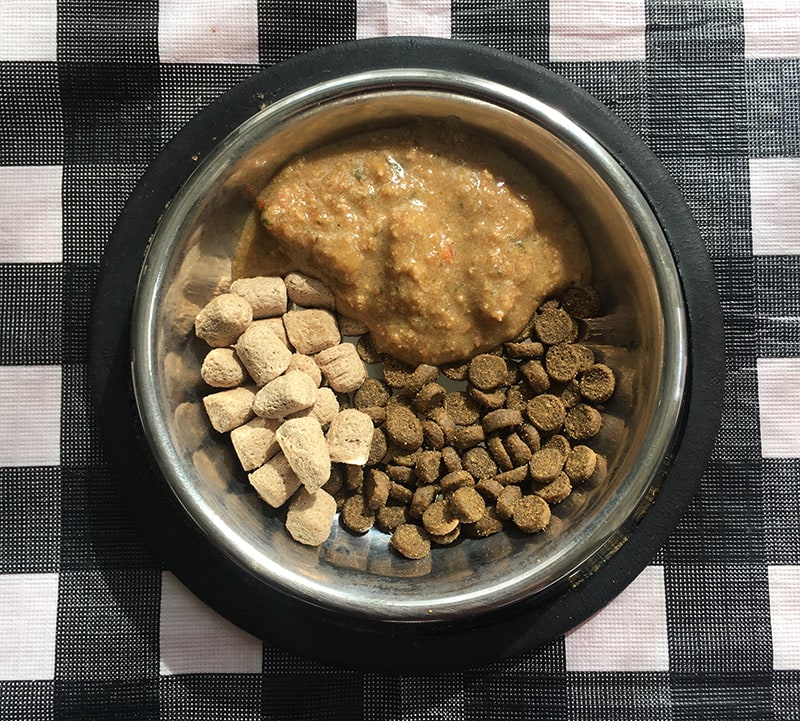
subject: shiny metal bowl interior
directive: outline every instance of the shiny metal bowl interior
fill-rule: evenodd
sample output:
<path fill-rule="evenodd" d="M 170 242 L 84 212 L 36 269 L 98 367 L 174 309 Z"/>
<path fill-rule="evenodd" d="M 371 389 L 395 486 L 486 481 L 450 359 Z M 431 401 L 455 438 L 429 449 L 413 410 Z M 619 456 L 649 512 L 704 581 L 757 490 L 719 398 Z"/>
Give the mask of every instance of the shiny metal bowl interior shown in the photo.
<path fill-rule="evenodd" d="M 679 277 L 667 243 L 647 201 L 617 162 L 575 122 L 527 94 L 474 77 L 437 71 L 401 69 L 345 76 L 287 97 L 262 110 L 221 142 L 173 198 L 154 234 L 140 277 L 132 324 L 132 368 L 134 388 L 145 437 L 167 483 L 192 519 L 221 551 L 250 574 L 289 595 L 349 616 L 394 621 L 437 621 L 470 617 L 565 585 L 578 583 L 625 541 L 633 523 L 647 509 L 661 481 L 680 418 L 688 343 Z M 357 130 L 419 118 L 439 119 L 454 116 L 493 139 L 546 180 L 579 219 L 592 257 L 595 283 L 603 299 L 604 316 L 592 323 L 588 344 L 618 373 L 618 388 L 595 446 L 608 458 L 605 481 L 576 488 L 571 497 L 555 508 L 551 527 L 538 535 L 504 533 L 435 550 L 427 560 L 411 561 L 396 557 L 379 531 L 355 537 L 336 525 L 328 541 L 319 549 L 296 544 L 286 533 L 279 514 L 267 508 L 249 488 L 226 439 L 211 431 L 203 415 L 199 369 L 206 348 L 192 336 L 193 315 L 230 278 L 232 254 L 251 206 L 238 190 L 244 179 L 258 187 L 292 156 Z"/>

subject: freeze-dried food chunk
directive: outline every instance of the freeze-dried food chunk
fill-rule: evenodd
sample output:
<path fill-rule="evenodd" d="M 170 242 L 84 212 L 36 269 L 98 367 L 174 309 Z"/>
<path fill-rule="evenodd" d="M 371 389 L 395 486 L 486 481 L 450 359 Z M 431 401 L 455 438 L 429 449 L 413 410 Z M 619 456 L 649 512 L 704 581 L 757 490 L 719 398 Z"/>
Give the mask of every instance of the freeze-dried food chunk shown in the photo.
<path fill-rule="evenodd" d="M 260 277 L 241 278 L 234 281 L 230 287 L 230 292 L 244 298 L 251 306 L 254 320 L 271 317 L 279 317 L 287 311 L 287 292 L 284 279 L 279 277 Z"/>
<path fill-rule="evenodd" d="M 205 357 L 201 367 L 201 378 L 209 385 L 216 388 L 232 388 L 244 384 L 248 378 L 247 372 L 234 350 L 228 347 L 212 349 Z"/>
<path fill-rule="evenodd" d="M 373 425 L 370 417 L 356 409 L 346 409 L 339 412 L 332 420 L 326 436 L 331 461 L 357 465 L 364 465 L 369 457 L 373 432 Z"/>
<path fill-rule="evenodd" d="M 292 358 L 292 353 L 273 331 L 262 324 L 253 324 L 236 341 L 235 350 L 253 380 L 258 386 L 262 386 L 281 375 L 288 367 Z"/>
<path fill-rule="evenodd" d="M 320 488 L 329 478 L 331 470 L 331 462 L 326 441 L 321 425 L 317 419 L 309 417 L 286 420 L 276 431 L 276 438 L 290 465 L 308 491 L 314 491 Z"/>
<path fill-rule="evenodd" d="M 297 491 L 301 484 L 300 480 L 291 468 L 283 453 L 277 453 L 263 465 L 249 474 L 248 478 L 251 485 L 262 499 L 273 508 L 279 508 Z"/>
<path fill-rule="evenodd" d="M 255 397 L 255 390 L 249 387 L 244 386 L 209 394 L 203 398 L 203 403 L 212 426 L 218 432 L 225 433 L 249 421 L 253 416 L 252 404 Z"/>
<path fill-rule="evenodd" d="M 336 511 L 336 501 L 331 495 L 320 489 L 314 492 L 310 492 L 305 488 L 300 488 L 291 501 L 286 519 L 286 528 L 295 540 L 306 545 L 317 546 L 322 544 L 329 537 Z"/>
<path fill-rule="evenodd" d="M 289 311 L 283 315 L 283 321 L 290 342 L 299 353 L 313 355 L 340 343 L 341 337 L 335 317 L 330 311 L 315 308 Z"/>

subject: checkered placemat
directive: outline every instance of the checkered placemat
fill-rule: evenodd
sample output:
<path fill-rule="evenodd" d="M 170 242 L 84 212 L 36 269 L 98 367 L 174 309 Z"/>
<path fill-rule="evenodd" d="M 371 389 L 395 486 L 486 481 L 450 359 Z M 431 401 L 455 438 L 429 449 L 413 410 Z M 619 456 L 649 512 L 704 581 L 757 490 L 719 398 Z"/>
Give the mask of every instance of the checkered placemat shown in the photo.
<path fill-rule="evenodd" d="M 0 0 L 0 719 L 424 719 L 800 719 L 800 237 L 800 2 L 796 0 L 518 0 L 317 1 L 215 0 Z M 727 375 L 722 429 L 698 496 L 661 554 L 613 603 L 581 627 L 546 648 L 489 667 L 425 678 L 392 678 L 332 669 L 290 655 L 247 635 L 207 609 L 152 557 L 122 509 L 99 447 L 87 390 L 87 329 L 101 255 L 116 217 L 141 173 L 167 139 L 210 100 L 260 68 L 321 45 L 385 34 L 441 35 L 484 44 L 542 63 L 594 94 L 632 127 L 664 162 L 686 196 L 714 265 L 726 320 Z"/>

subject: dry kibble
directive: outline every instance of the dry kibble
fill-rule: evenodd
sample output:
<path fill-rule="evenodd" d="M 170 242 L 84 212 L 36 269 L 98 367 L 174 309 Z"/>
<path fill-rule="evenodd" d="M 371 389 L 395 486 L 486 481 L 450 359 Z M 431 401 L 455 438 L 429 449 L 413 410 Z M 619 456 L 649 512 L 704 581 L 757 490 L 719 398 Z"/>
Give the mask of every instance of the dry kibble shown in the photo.
<path fill-rule="evenodd" d="M 430 534 L 430 541 L 440 546 L 449 545 L 455 542 L 460 536 L 460 526 L 458 526 L 448 533 L 443 535 L 436 535 Z"/>
<path fill-rule="evenodd" d="M 326 441 L 321 425 L 317 419 L 309 417 L 286 420 L 276 431 L 276 438 L 291 467 L 298 476 L 305 487 L 310 491 L 314 491 L 320 488 L 329 478 L 331 470 L 331 462 Z"/>
<path fill-rule="evenodd" d="M 344 526 L 355 533 L 365 533 L 373 526 L 375 519 L 375 513 L 368 505 L 366 500 L 363 495 L 354 495 L 346 500 L 340 514 L 340 518 Z"/>
<path fill-rule="evenodd" d="M 331 470 L 331 474 L 328 481 L 322 486 L 322 489 L 334 496 L 344 489 L 345 474 L 341 466 L 332 466 Z"/>
<path fill-rule="evenodd" d="M 504 445 L 500 436 L 490 436 L 486 441 L 486 447 L 493 459 L 501 471 L 507 471 L 513 468 L 514 465 Z"/>
<path fill-rule="evenodd" d="M 575 378 L 579 370 L 578 358 L 573 345 L 568 343 L 565 343 L 552 346 L 548 349 L 545 358 L 545 369 L 549 376 L 555 381 L 565 383 Z"/>
<path fill-rule="evenodd" d="M 384 360 L 382 370 L 383 378 L 388 385 L 393 388 L 402 390 L 407 386 L 414 371 L 414 367 L 404 362 L 394 358 L 389 357 Z"/>
<path fill-rule="evenodd" d="M 286 518 L 286 527 L 292 537 L 297 541 L 306 545 L 319 546 L 326 540 L 330 534 L 336 511 L 336 501 L 331 495 L 320 489 L 314 492 L 310 492 L 305 488 L 300 488 L 291 501 Z"/>
<path fill-rule="evenodd" d="M 237 388 L 221 391 L 207 395 L 203 399 L 203 403 L 212 426 L 218 432 L 225 433 L 249 421 L 254 415 L 252 408 L 255 392 L 254 388 L 242 386 Z"/>
<path fill-rule="evenodd" d="M 542 343 L 528 339 L 518 342 L 509 342 L 504 344 L 505 350 L 509 357 L 522 359 L 539 358 L 544 354 L 544 347 Z"/>
<path fill-rule="evenodd" d="M 485 512 L 486 506 L 484 499 L 481 495 L 475 488 L 465 486 L 455 490 L 450 498 L 450 507 L 452 512 L 460 522 L 467 523 L 475 522 L 481 518 Z"/>
<path fill-rule="evenodd" d="M 549 483 L 534 490 L 534 494 L 540 497 L 552 506 L 558 504 L 569 496 L 572 490 L 570 479 L 566 473 L 562 472 L 555 479 Z"/>
<path fill-rule="evenodd" d="M 363 494 L 368 507 L 372 510 L 376 511 L 387 504 L 389 497 L 392 482 L 387 474 L 377 469 L 372 468 L 367 470 L 366 469 L 363 486 Z"/>
<path fill-rule="evenodd" d="M 423 444 L 428 448 L 436 450 L 439 450 L 444 447 L 445 441 L 444 431 L 442 429 L 438 424 L 430 420 L 422 421 L 423 439 Z"/>
<path fill-rule="evenodd" d="M 532 455 L 532 451 L 528 444 L 524 442 L 518 433 L 514 432 L 506 436 L 503 442 L 511 460 L 515 466 L 520 466 L 528 463 Z"/>
<path fill-rule="evenodd" d="M 344 485 L 349 490 L 361 493 L 363 487 L 364 475 L 364 469 L 362 466 L 344 465 Z"/>
<path fill-rule="evenodd" d="M 313 355 L 340 343 L 341 338 L 335 316 L 328 310 L 314 308 L 308 309 L 288 311 L 283 317 L 283 322 L 290 342 L 299 353 Z"/>
<path fill-rule="evenodd" d="M 369 417 L 375 426 L 380 426 L 386 421 L 386 408 L 379 406 L 370 406 L 368 407 L 364 407 L 359 409 Z"/>
<path fill-rule="evenodd" d="M 253 380 L 258 386 L 262 386 L 281 375 L 288 368 L 293 354 L 279 338 L 267 327 L 263 325 L 251 325 L 236 341 L 235 349 L 237 354 Z"/>
<path fill-rule="evenodd" d="M 299 370 L 289 370 L 284 374 L 267 383 L 258 391 L 253 402 L 253 411 L 259 416 L 265 418 L 284 418 L 303 409 L 312 407 L 315 403 L 319 392 L 317 386 L 309 375 Z"/>
<path fill-rule="evenodd" d="M 371 419 L 367 415 L 356 409 L 346 409 L 339 412 L 332 420 L 326 435 L 330 459 L 335 462 L 340 462 L 355 465 L 365 465 L 369 456 L 372 442 L 373 426 Z"/>
<path fill-rule="evenodd" d="M 380 363 L 383 359 L 382 354 L 378 352 L 373 343 L 370 334 L 366 333 L 360 337 L 356 343 L 356 351 L 363 362 L 369 364 L 375 364 Z"/>
<path fill-rule="evenodd" d="M 367 370 L 357 353 L 354 346 L 349 343 L 340 343 L 318 353 L 315 358 L 325 378 L 332 389 L 339 393 L 350 393 L 356 391 L 365 381 L 367 377 Z"/>
<path fill-rule="evenodd" d="M 588 346 L 581 344 L 573 344 L 572 347 L 577 359 L 579 371 L 584 371 L 590 368 L 595 362 L 594 352 Z"/>
<path fill-rule="evenodd" d="M 504 486 L 493 478 L 483 478 L 476 483 L 475 488 L 482 496 L 491 501 L 496 501 L 505 488 L 518 487 L 516 486 Z"/>
<path fill-rule="evenodd" d="M 389 389 L 382 380 L 375 378 L 367 378 L 359 388 L 355 392 L 353 400 L 355 408 L 362 409 L 375 406 L 385 407 L 390 397 Z"/>
<path fill-rule="evenodd" d="M 440 452 L 435 450 L 426 450 L 419 453 L 415 465 L 415 472 L 418 483 L 423 484 L 431 484 L 436 482 L 440 475 L 442 456 Z"/>
<path fill-rule="evenodd" d="M 287 292 L 284 279 L 279 277 L 253 277 L 237 279 L 230 285 L 230 292 L 244 298 L 252 308 L 252 314 L 254 319 L 278 317 L 285 313 L 287 309 Z"/>
<path fill-rule="evenodd" d="M 290 272 L 285 277 L 286 296 L 294 303 L 305 308 L 318 308 L 334 310 L 336 305 L 334 293 L 319 279 L 296 272 Z"/>
<path fill-rule="evenodd" d="M 518 484 L 522 483 L 528 478 L 529 472 L 529 466 L 525 464 L 500 473 L 495 476 L 495 480 L 503 485 Z"/>
<path fill-rule="evenodd" d="M 458 450 L 462 451 L 476 446 L 484 441 L 485 435 L 483 427 L 479 424 L 475 424 L 470 426 L 464 426 L 457 429 L 452 441 L 452 446 Z"/>
<path fill-rule="evenodd" d="M 429 382 L 422 386 L 415 396 L 413 403 L 414 408 L 419 412 L 425 415 L 429 413 L 435 408 L 442 406 L 446 397 L 447 393 L 446 389 L 438 383 L 434 382 Z"/>
<path fill-rule="evenodd" d="M 453 391 L 448 393 L 445 399 L 445 410 L 457 425 L 467 426 L 477 423 L 480 419 L 480 408 L 464 391 Z"/>
<path fill-rule="evenodd" d="M 374 428 L 372 438 L 367 464 L 372 465 L 377 463 L 385 457 L 388 450 L 388 444 L 384 430 L 381 428 Z"/>
<path fill-rule="evenodd" d="M 608 400 L 612 396 L 615 389 L 615 377 L 613 372 L 606 364 L 594 364 L 587 370 L 582 373 L 579 383 L 580 391 L 584 398 L 593 403 L 602 403 Z"/>
<path fill-rule="evenodd" d="M 394 500 L 407 506 L 411 501 L 413 497 L 413 491 L 407 487 L 393 481 L 391 481 L 389 489 L 389 497 Z"/>
<path fill-rule="evenodd" d="M 571 445 L 568 439 L 564 435 L 556 434 L 550 437 L 542 446 L 542 448 L 550 448 L 555 449 L 559 452 L 563 459 L 565 460 L 571 450 Z"/>
<path fill-rule="evenodd" d="M 425 385 L 436 382 L 439 376 L 439 371 L 438 367 L 426 364 L 419 364 L 412 372 L 402 389 L 404 393 L 411 396 L 415 396 Z"/>
<path fill-rule="evenodd" d="M 541 448 L 541 438 L 537 429 L 531 423 L 523 423 L 521 427 L 517 430 L 519 436 L 528 446 L 533 454 Z"/>
<path fill-rule="evenodd" d="M 581 403 L 567 413 L 564 423 L 564 430 L 567 436 L 575 440 L 586 440 L 593 437 L 599 432 L 602 422 L 602 416 L 598 410 L 586 404 Z"/>
<path fill-rule="evenodd" d="M 426 508 L 422 515 L 422 522 L 425 530 L 434 535 L 444 535 L 449 533 L 457 527 L 459 522 L 457 517 L 453 513 L 450 507 L 450 503 L 443 499 L 438 499 Z"/>
<path fill-rule="evenodd" d="M 532 399 L 528 404 L 527 409 L 527 415 L 533 425 L 541 431 L 550 432 L 555 431 L 561 428 L 564 422 L 566 413 L 564 406 L 560 399 L 556 396 L 551 394 L 542 394 Z"/>
<path fill-rule="evenodd" d="M 232 388 L 244 384 L 248 379 L 247 371 L 232 348 L 227 347 L 223 348 L 213 348 L 206 356 L 201 367 L 201 377 L 208 385 L 218 388 Z"/>
<path fill-rule="evenodd" d="M 548 307 L 535 315 L 534 327 L 540 341 L 548 345 L 572 342 L 577 338 L 577 325 L 572 317 L 564 309 Z"/>
<path fill-rule="evenodd" d="M 546 501 L 535 495 L 528 495 L 521 498 L 514 506 L 512 519 L 519 529 L 527 533 L 534 533 L 543 530 L 549 524 L 551 516 L 550 508 Z"/>
<path fill-rule="evenodd" d="M 423 514 L 428 507 L 434 502 L 439 491 L 439 487 L 432 485 L 425 485 L 417 488 L 413 493 L 412 499 L 409 506 L 409 514 L 411 518 L 421 519 Z"/>
<path fill-rule="evenodd" d="M 274 433 L 280 425 L 280 420 L 260 418 L 255 418 L 250 421 L 232 430 L 230 436 L 233 447 L 244 471 L 252 471 L 265 463 L 278 452 L 279 447 Z"/>
<path fill-rule="evenodd" d="M 463 381 L 468 378 L 469 368 L 468 363 L 457 363 L 453 364 L 448 364 L 441 367 L 441 371 L 448 379 L 456 381 Z"/>
<path fill-rule="evenodd" d="M 578 382 L 574 379 L 572 379 L 565 384 L 558 396 L 567 410 L 576 406 L 582 401 L 582 395 L 581 395 Z"/>
<path fill-rule="evenodd" d="M 264 464 L 249 474 L 248 478 L 251 485 L 262 499 L 273 508 L 279 508 L 296 492 L 301 485 L 301 481 L 291 468 L 283 453 L 277 453 Z"/>
<path fill-rule="evenodd" d="M 314 358 L 310 356 L 298 353 L 294 353 L 287 368 L 287 372 L 294 370 L 301 371 L 307 374 L 314 381 L 315 385 L 319 387 L 322 381 L 322 374 Z"/>
<path fill-rule="evenodd" d="M 442 462 L 447 471 L 451 472 L 462 469 L 462 465 L 461 458 L 456 450 L 452 446 L 447 446 L 441 449 L 442 458 Z"/>
<path fill-rule="evenodd" d="M 391 450 L 391 460 L 393 463 L 411 468 L 415 468 L 421 450 L 417 449 L 412 451 L 407 451 L 394 446 Z"/>
<path fill-rule="evenodd" d="M 430 538 L 428 533 L 417 525 L 405 523 L 397 527 L 392 535 L 390 542 L 391 546 L 399 553 L 405 557 L 411 559 L 420 559 L 425 557 L 430 554 Z"/>
<path fill-rule="evenodd" d="M 475 479 L 467 470 L 456 470 L 445 474 L 440 480 L 440 485 L 442 492 L 447 493 L 452 492 L 458 488 L 463 487 L 470 487 L 475 485 Z"/>
<path fill-rule="evenodd" d="M 249 326 L 253 317 L 253 309 L 247 301 L 239 296 L 229 293 L 225 293 L 214 298 L 196 315 L 194 326 L 196 335 L 207 342 L 211 347 L 223 347 L 232 345 Z"/>
<path fill-rule="evenodd" d="M 520 364 L 519 369 L 526 380 L 529 386 L 534 393 L 544 393 L 550 389 L 550 379 L 544 366 L 540 360 L 531 360 Z"/>
<path fill-rule="evenodd" d="M 523 421 L 522 413 L 520 411 L 511 409 L 500 409 L 490 412 L 485 415 L 482 420 L 483 427 L 486 433 L 492 433 L 512 429 L 521 425 Z"/>
<path fill-rule="evenodd" d="M 552 448 L 544 448 L 533 454 L 528 465 L 531 478 L 535 481 L 543 483 L 553 481 L 562 470 L 564 463 L 564 457 L 559 450 Z"/>
<path fill-rule="evenodd" d="M 443 435 L 445 444 L 449 443 L 452 439 L 456 430 L 456 422 L 447 410 L 444 408 L 437 407 L 432 410 L 429 415 L 430 420 L 436 423 L 441 428 Z"/>
<path fill-rule="evenodd" d="M 585 319 L 595 317 L 599 314 L 600 301 L 598 293 L 592 286 L 584 285 L 574 285 L 567 289 L 562 295 L 561 302 L 564 310 L 574 318 Z"/>
<path fill-rule="evenodd" d="M 528 383 L 518 383 L 510 386 L 506 390 L 506 396 L 504 404 L 506 408 L 519 411 L 524 412 L 528 402 L 535 394 Z"/>
<path fill-rule="evenodd" d="M 581 483 L 587 480 L 594 474 L 597 464 L 598 457 L 594 450 L 585 445 L 578 445 L 572 448 L 566 459 L 564 469 L 566 473 L 573 483 Z"/>
<path fill-rule="evenodd" d="M 505 405 L 507 397 L 507 390 L 503 389 L 499 389 L 492 392 L 483 391 L 471 386 L 468 390 L 469 397 L 483 408 L 490 410 L 496 410 L 501 408 Z"/>
<path fill-rule="evenodd" d="M 407 509 L 402 506 L 385 505 L 381 507 L 376 511 L 375 526 L 384 533 L 393 533 L 397 527 L 409 521 L 408 516 Z"/>
<path fill-rule="evenodd" d="M 468 369 L 468 377 L 471 383 L 477 388 L 484 391 L 493 390 L 506 383 L 507 369 L 505 360 L 500 356 L 484 353 L 476 356 L 470 361 Z"/>
<path fill-rule="evenodd" d="M 522 491 L 519 485 L 506 485 L 503 489 L 499 496 L 497 497 L 496 506 L 497 515 L 504 520 L 509 520 L 512 518 L 514 507 L 518 501 L 522 498 Z"/>
<path fill-rule="evenodd" d="M 469 472 L 476 480 L 487 479 L 492 477 L 497 474 L 498 470 L 497 465 L 485 447 L 475 447 L 466 451 L 462 457 L 462 464 L 465 470 Z"/>
<path fill-rule="evenodd" d="M 423 440 L 423 435 L 421 422 L 411 410 L 398 404 L 387 408 L 387 415 L 385 429 L 390 442 L 407 451 L 412 451 L 421 447 Z"/>
<path fill-rule="evenodd" d="M 387 473 L 393 482 L 411 487 L 416 484 L 416 478 L 414 468 L 398 465 L 386 465 L 385 468 Z"/>
<path fill-rule="evenodd" d="M 461 525 L 465 536 L 471 538 L 484 538 L 502 531 L 504 526 L 503 521 L 497 514 L 496 509 L 492 506 L 488 506 L 483 516 L 477 522 Z"/>

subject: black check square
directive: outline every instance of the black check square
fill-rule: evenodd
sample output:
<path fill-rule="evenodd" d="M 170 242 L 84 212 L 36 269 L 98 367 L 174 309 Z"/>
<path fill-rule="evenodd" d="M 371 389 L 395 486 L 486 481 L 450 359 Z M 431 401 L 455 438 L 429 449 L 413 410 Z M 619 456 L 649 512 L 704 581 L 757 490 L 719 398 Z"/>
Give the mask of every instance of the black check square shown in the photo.
<path fill-rule="evenodd" d="M 783 565 L 797 564 L 800 557 L 800 459 L 776 459 L 768 458 L 762 460 L 762 483 L 764 519 L 768 560 L 770 564 Z"/>
<path fill-rule="evenodd" d="M 452 36 L 457 39 L 478 43 L 511 53 L 535 62 L 546 62 L 549 56 L 549 7 L 547 2 L 501 2 L 488 4 L 479 0 L 454 0 L 451 4 L 451 22 Z"/>
<path fill-rule="evenodd" d="M 146 168 L 144 164 L 82 164 L 65 166 L 63 170 L 62 207 L 63 244 L 62 249 L 64 262 L 77 268 L 100 264 L 104 249 L 117 218 L 124 208 L 125 202 Z M 150 233 L 143 228 L 142 233 Z"/>
<path fill-rule="evenodd" d="M 57 571 L 59 567 L 59 555 L 61 470 L 56 467 L 0 467 L 0 518 L 4 519 L 0 527 L 0 573 L 44 573 Z"/>
<path fill-rule="evenodd" d="M 752 254 L 749 172 L 748 159 L 737 157 L 720 157 L 703 155 L 689 158 L 664 158 L 664 164 L 679 187 L 698 227 L 707 251 L 712 258 L 720 261 L 719 266 L 725 266 L 729 258 L 749 259 Z"/>
<path fill-rule="evenodd" d="M 82 363 L 62 365 L 61 457 L 61 465 L 65 468 L 103 467 L 103 456 L 95 421 L 95 414 L 90 399 L 90 390 L 87 366 Z M 126 402 L 125 398 L 119 402 Z"/>
<path fill-rule="evenodd" d="M 94 292 L 100 268 L 94 264 L 85 264 L 65 263 L 63 267 L 64 283 L 63 310 L 63 363 L 68 364 L 78 364 L 87 362 L 89 345 L 89 326 L 91 321 Z"/>
<path fill-rule="evenodd" d="M 108 469 L 100 468 L 64 468 L 61 492 L 61 564 L 63 569 L 70 570 L 115 569 L 122 570 L 127 568 L 158 569 L 160 565 L 146 545 L 139 530 L 134 526 L 122 504 L 118 489 Z"/>
<path fill-rule="evenodd" d="M 756 276 L 754 258 L 750 257 L 711 258 L 722 308 L 724 325 L 726 362 L 729 371 L 737 371 L 755 365 L 756 347 Z"/>
<path fill-rule="evenodd" d="M 62 681 L 82 679 L 96 682 L 153 678 L 159 671 L 158 635 L 160 599 L 160 570 L 119 570 L 62 571 L 60 575 L 55 677 Z"/>
<path fill-rule="evenodd" d="M 800 721 L 800 670 L 796 671 L 774 671 L 773 676 L 773 683 L 772 704 L 774 716 L 774 721 Z"/>
<path fill-rule="evenodd" d="M 109 4 L 100 0 L 59 0 L 58 29 L 58 58 L 60 62 L 102 62 L 112 59 L 116 62 L 127 63 L 158 63 L 158 0 L 138 0 L 134 2 Z M 93 22 L 87 24 L 86 17 L 93 17 Z"/>
<path fill-rule="evenodd" d="M 234 717 L 238 721 L 258 721 L 269 716 L 262 716 L 261 677 L 256 674 L 188 674 L 175 676 L 162 676 L 159 682 L 159 693 L 160 721 L 184 721 L 190 719 L 202 719 L 202 721 L 223 721 Z"/>
<path fill-rule="evenodd" d="M 50 721 L 53 717 L 53 681 L 0 681 L 0 721 Z"/>
<path fill-rule="evenodd" d="M 162 64 L 160 71 L 161 119 L 161 135 L 164 142 L 170 140 L 186 123 L 218 97 L 238 83 L 259 71 L 259 66 L 234 64 L 171 64 Z"/>
<path fill-rule="evenodd" d="M 618 62 L 551 62 L 547 64 L 550 69 L 568 79 L 599 100 L 638 134 L 643 132 L 646 101 L 644 90 L 645 82 L 645 63 L 634 61 Z"/>
<path fill-rule="evenodd" d="M 64 112 L 64 132 L 67 140 L 65 155 L 67 163 L 146 163 L 154 158 L 161 146 L 159 127 L 159 67 L 154 65 L 112 63 L 69 63 L 59 65 L 60 90 Z"/>
<path fill-rule="evenodd" d="M 664 568 L 665 577 L 669 647 L 670 671 L 687 679 L 695 678 L 694 689 L 699 676 L 708 674 L 755 675 L 770 673 L 772 662 L 767 566 L 756 563 L 728 563 L 720 560 L 714 563 L 667 563 Z M 675 708 L 681 707 L 680 697 L 676 697 Z"/>
<path fill-rule="evenodd" d="M 334 3 L 329 3 L 318 0 L 258 0 L 259 61 L 264 64 L 273 64 L 318 47 L 356 39 L 356 0 L 344 0 Z"/>
<path fill-rule="evenodd" d="M 0 165 L 62 165 L 64 154 L 64 131 L 59 94 L 59 82 L 57 65 L 53 63 L 0 62 L 0 128 Z"/>
<path fill-rule="evenodd" d="M 0 268 L 0 365 L 59 365 L 63 360 L 62 319 L 63 268 L 60 263 L 1 263 Z"/>
<path fill-rule="evenodd" d="M 800 153 L 800 59 L 796 58 L 747 59 L 745 65 L 747 89 L 747 123 L 749 143 L 749 156 L 754 157 L 797 157 Z"/>
<path fill-rule="evenodd" d="M 783 358 L 800 356 L 800 277 L 800 256 L 756 256 L 755 261 L 755 270 L 758 311 L 756 320 L 757 332 L 756 336 L 758 357 Z"/>
<path fill-rule="evenodd" d="M 773 716 L 771 711 L 772 689 L 770 674 L 751 671 L 745 671 L 738 673 L 698 674 L 675 674 L 671 677 L 673 706 L 672 721 L 700 721 L 738 719 L 750 721 L 773 721 Z"/>
<path fill-rule="evenodd" d="M 747 474 L 753 489 L 758 487 L 758 477 L 753 475 L 754 471 L 753 465 L 759 461 L 761 454 L 759 431 L 758 385 L 756 366 L 754 360 L 752 364 L 743 364 L 727 373 L 724 382 L 722 416 L 721 427 L 718 434 L 709 472 L 716 466 L 713 477 L 708 478 L 710 482 L 727 472 L 735 477 L 739 473 Z"/>
<path fill-rule="evenodd" d="M 302 721 L 306 719 L 342 719 L 357 718 L 363 713 L 364 717 L 369 718 L 367 698 L 361 674 L 335 672 L 285 674 L 268 671 L 262 677 L 262 697 L 261 718 L 265 721 Z M 383 698 L 391 692 L 388 687 L 380 694 Z"/>
<path fill-rule="evenodd" d="M 672 717 L 671 707 L 672 701 L 668 674 L 655 672 L 576 673 L 568 674 L 568 700 L 570 713 L 569 718 L 576 721 L 631 721 L 638 719 L 645 721 L 671 721 Z"/>
<path fill-rule="evenodd" d="M 85 679 L 55 681 L 53 721 L 135 721 L 159 721 L 158 696 L 158 680 L 153 679 L 119 680 L 97 680 Z"/>

